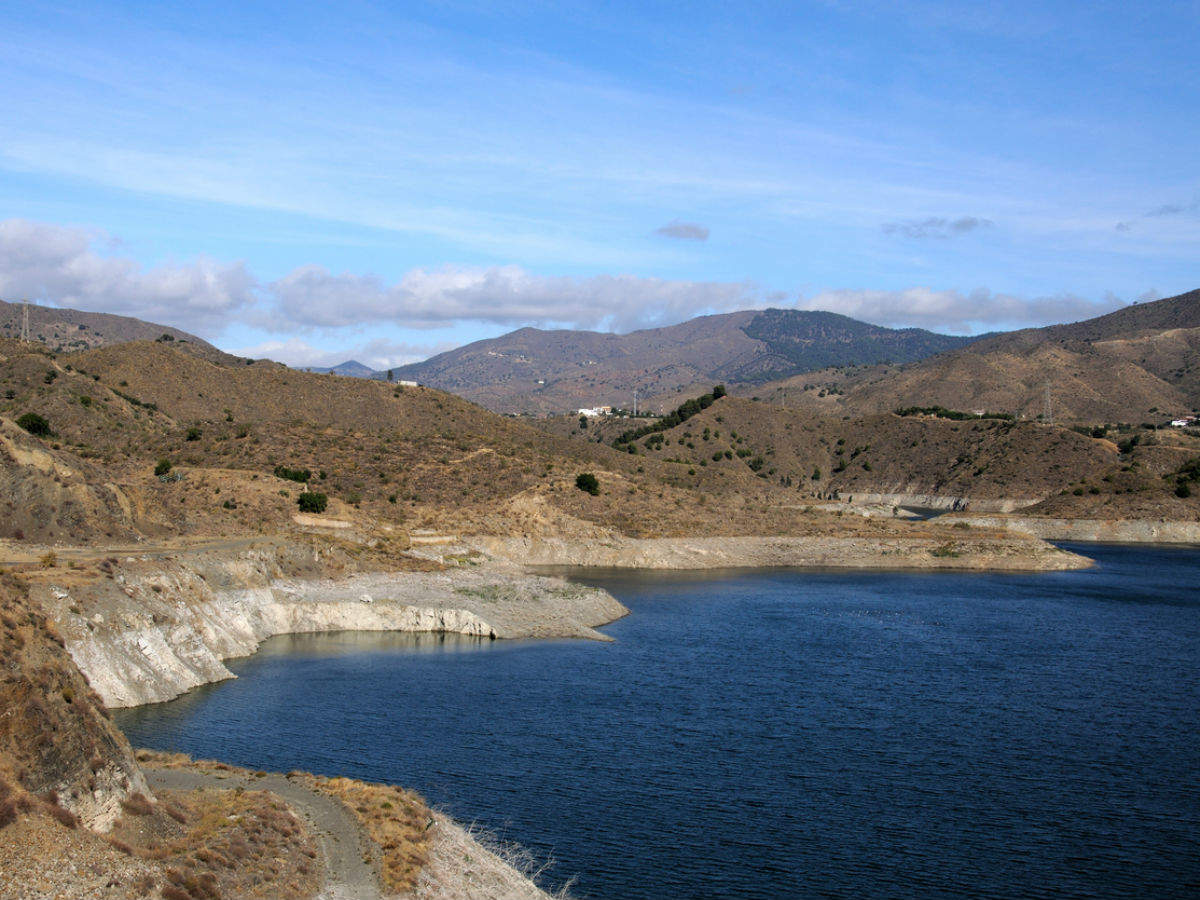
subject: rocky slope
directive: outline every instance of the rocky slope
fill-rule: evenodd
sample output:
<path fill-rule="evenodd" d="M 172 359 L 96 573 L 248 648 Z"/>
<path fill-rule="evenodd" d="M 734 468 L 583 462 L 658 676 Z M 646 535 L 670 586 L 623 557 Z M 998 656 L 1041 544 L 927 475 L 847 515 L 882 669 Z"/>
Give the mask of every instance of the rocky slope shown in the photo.
<path fill-rule="evenodd" d="M 278 634 L 356 630 L 455 633 L 486 639 L 520 637 L 600 637 L 593 627 L 624 615 L 624 607 L 604 592 L 510 571 L 479 571 L 472 567 L 446 572 L 348 572 L 331 579 L 321 562 L 324 551 L 319 543 L 308 546 L 265 541 L 259 546 L 235 553 L 198 552 L 167 559 L 126 558 L 105 564 L 107 578 L 70 581 L 69 573 L 43 578 L 32 591 L 58 619 L 67 649 L 108 707 L 123 707 L 168 700 L 197 685 L 232 677 L 223 660 L 252 654 L 263 639 Z"/>
<path fill-rule="evenodd" d="M 103 702 L 76 667 L 57 632 L 22 583 L 6 576 L 0 586 L 0 724 L 0 806 L 13 802 L 8 795 L 15 791 L 42 796 L 72 813 L 90 827 L 105 829 L 120 812 L 120 803 L 133 792 L 149 792 L 126 739 L 110 722 Z"/>

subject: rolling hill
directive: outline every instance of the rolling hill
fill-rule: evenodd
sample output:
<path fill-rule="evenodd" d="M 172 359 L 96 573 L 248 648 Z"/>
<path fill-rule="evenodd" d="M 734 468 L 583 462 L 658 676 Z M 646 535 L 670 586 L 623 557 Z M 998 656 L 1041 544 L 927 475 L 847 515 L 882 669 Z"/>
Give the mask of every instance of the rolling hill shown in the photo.
<path fill-rule="evenodd" d="M 1170 298 L 1131 306 L 1087 321 L 987 336 L 972 344 L 901 367 L 880 367 L 809 374 L 762 386 L 754 392 L 771 402 L 858 415 L 883 412 L 906 406 L 944 406 L 952 409 L 1001 411 L 1032 420 L 1045 415 L 1048 402 L 1051 417 L 1057 421 L 1125 423 L 1161 422 L 1200 408 L 1200 290 Z"/>
<path fill-rule="evenodd" d="M 732 384 L 758 384 L 797 373 L 837 365 L 910 362 L 969 343 L 971 339 L 937 334 L 919 329 L 896 330 L 871 325 L 833 313 L 772 309 L 700 317 L 677 325 L 622 334 L 524 328 L 498 338 L 476 342 L 418 363 L 394 369 L 394 376 L 452 392 L 494 410 L 509 413 L 549 413 L 596 405 L 632 406 L 634 389 L 651 406 L 670 405 L 675 397 L 716 381 Z"/>
<path fill-rule="evenodd" d="M 177 342 L 205 355 L 222 354 L 219 350 L 200 338 L 178 329 L 125 316 L 38 305 L 30 303 L 28 307 L 30 340 L 37 341 L 56 351 L 84 350 L 133 341 L 149 341 L 160 340 Z M 20 338 L 25 304 L 0 301 L 0 338 Z"/>

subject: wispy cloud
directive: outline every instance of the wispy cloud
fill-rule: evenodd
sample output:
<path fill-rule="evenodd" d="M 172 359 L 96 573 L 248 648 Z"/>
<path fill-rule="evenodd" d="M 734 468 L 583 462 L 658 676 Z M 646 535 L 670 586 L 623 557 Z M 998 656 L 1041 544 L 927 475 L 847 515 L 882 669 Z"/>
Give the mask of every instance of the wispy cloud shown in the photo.
<path fill-rule="evenodd" d="M 1139 219 L 1151 219 L 1172 217 L 1200 212 L 1200 193 L 1190 203 L 1174 203 L 1161 205 L 1150 210 L 1141 215 Z M 1115 227 L 1118 232 L 1130 232 L 1134 227 L 1138 219 L 1132 219 L 1118 222 Z"/>
<path fill-rule="evenodd" d="M 710 235 L 710 229 L 702 224 L 674 220 L 656 229 L 655 234 L 677 240 L 701 241 L 707 241 Z"/>
<path fill-rule="evenodd" d="M 928 238 L 943 239 L 993 227 L 995 223 L 989 219 L 972 216 L 964 216 L 959 218 L 931 217 L 925 219 L 896 221 L 884 223 L 880 228 L 884 233 L 914 239 L 924 239 Z"/>
<path fill-rule="evenodd" d="M 541 275 L 519 266 L 414 268 L 392 282 L 374 274 L 335 273 L 317 264 L 301 265 L 276 281 L 261 280 L 243 264 L 203 259 L 148 268 L 111 253 L 120 243 L 102 232 L 15 219 L 0 222 L 0 295 L 100 311 L 122 313 L 215 336 L 230 327 L 256 330 L 265 340 L 236 350 L 240 355 L 272 357 L 295 365 L 328 366 L 352 357 L 377 368 L 396 366 L 447 349 L 452 342 L 407 342 L 384 336 L 363 340 L 362 329 L 434 330 L 473 322 L 512 328 L 528 325 L 594 328 L 622 331 L 677 323 L 698 315 L 772 306 L 832 311 L 879 324 L 965 332 L 1076 320 L 1102 314 L 1123 305 L 1115 295 L 1097 301 L 1076 295 L 1024 296 L 982 288 L 966 292 L 920 286 L 897 290 L 833 289 L 805 295 L 769 290 L 750 282 L 678 280 L 620 274 L 581 276 Z"/>
<path fill-rule="evenodd" d="M 348 273 L 334 274 L 319 266 L 309 264 L 266 286 L 284 322 L 293 328 L 330 328 L 369 322 L 390 322 L 411 328 L 434 327 L 465 319 L 507 325 L 536 324 L 569 324 L 584 327 L 608 327 L 620 330 L 678 321 L 705 312 L 725 311 L 755 305 L 757 297 L 753 286 L 745 283 L 684 281 L 623 275 L 576 277 L 535 275 L 518 266 L 480 268 L 448 267 L 436 270 L 413 269 L 392 285 L 375 276 Z"/>
<path fill-rule="evenodd" d="M 455 342 L 441 342 L 422 344 L 376 339 L 333 349 L 322 348 L 299 338 L 292 337 L 285 340 L 269 340 L 254 345 L 232 349 L 230 353 L 251 358 L 268 358 L 296 367 L 332 367 L 347 361 L 355 360 L 376 370 L 392 368 L 425 359 L 456 346 Z"/>
<path fill-rule="evenodd" d="M 1109 293 L 1100 302 L 1069 294 L 1040 297 L 1023 297 L 981 288 L 968 292 L 916 287 L 902 290 L 827 290 L 797 300 L 796 307 L 803 309 L 832 311 L 874 323 L 894 327 L 918 326 L 933 329 L 964 333 L 984 328 L 1005 328 L 1075 321 L 1104 314 L 1125 305 L 1125 301 Z"/>

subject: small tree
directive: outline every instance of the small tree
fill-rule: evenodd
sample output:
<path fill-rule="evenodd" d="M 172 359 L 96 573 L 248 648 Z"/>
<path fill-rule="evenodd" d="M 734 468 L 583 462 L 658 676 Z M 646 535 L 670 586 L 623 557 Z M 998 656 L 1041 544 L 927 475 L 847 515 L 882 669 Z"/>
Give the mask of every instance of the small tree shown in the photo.
<path fill-rule="evenodd" d="M 51 430 L 47 419 L 36 413 L 29 412 L 20 416 L 17 420 L 17 424 L 29 433 L 38 436 L 46 436 L 50 434 Z"/>
<path fill-rule="evenodd" d="M 154 472 L 155 476 L 162 476 L 168 474 L 171 470 L 173 466 L 172 462 L 166 458 L 160 458 L 155 467 Z"/>
<path fill-rule="evenodd" d="M 305 491 L 298 495 L 298 505 L 301 512 L 310 513 L 323 513 L 327 507 L 327 497 L 325 493 Z"/>
<path fill-rule="evenodd" d="M 724 385 L 717 385 L 712 388 L 711 394 L 713 401 L 723 398 L 728 394 Z"/>
<path fill-rule="evenodd" d="M 201 428 L 198 426 L 190 426 L 185 433 L 185 441 L 197 441 L 201 438 L 203 433 Z"/>
<path fill-rule="evenodd" d="M 387 381 L 390 383 L 394 381 L 394 371 L 390 368 L 387 372 Z"/>
<path fill-rule="evenodd" d="M 599 481 L 593 473 L 582 473 L 577 476 L 575 483 L 576 487 L 580 490 L 595 496 L 599 494 Z"/>

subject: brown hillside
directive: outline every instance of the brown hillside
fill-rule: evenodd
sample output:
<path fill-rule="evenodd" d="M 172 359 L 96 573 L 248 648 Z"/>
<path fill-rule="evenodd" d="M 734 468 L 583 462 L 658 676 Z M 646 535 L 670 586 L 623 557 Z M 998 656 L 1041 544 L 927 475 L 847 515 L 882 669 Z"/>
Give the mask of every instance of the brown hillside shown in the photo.
<path fill-rule="evenodd" d="M 959 349 L 897 369 L 877 368 L 815 373 L 763 386 L 755 392 L 777 403 L 859 415 L 883 412 L 909 406 L 943 406 L 951 409 L 1005 412 L 1029 420 L 1045 415 L 1047 386 L 1050 394 L 1050 413 L 1055 421 L 1095 423 L 1156 423 L 1200 409 L 1200 290 L 1173 298 L 1132 306 L 1093 320 L 993 336 Z"/>
<path fill-rule="evenodd" d="M 827 312 L 769 309 L 699 317 L 676 325 L 621 334 L 525 328 L 494 339 L 476 342 L 394 371 L 396 378 L 413 380 L 461 395 L 497 411 L 523 413 L 560 413 L 583 407 L 609 405 L 632 408 L 634 391 L 653 409 L 693 390 L 698 385 L 718 382 L 754 384 L 834 364 L 915 360 L 966 343 L 969 339 L 936 334 L 918 329 L 888 329 Z"/>
<path fill-rule="evenodd" d="M 125 316 L 38 305 L 30 303 L 28 307 L 30 340 L 45 344 L 50 350 L 68 352 L 139 340 L 172 340 L 201 355 L 213 358 L 231 358 L 200 338 L 179 329 Z M 0 301 L 0 338 L 16 339 L 20 337 L 25 304 Z"/>
<path fill-rule="evenodd" d="M 1063 427 L 992 419 L 956 421 L 928 416 L 874 415 L 858 418 L 822 415 L 729 397 L 670 430 L 640 438 L 633 445 L 638 457 L 663 461 L 678 468 L 705 472 L 708 479 L 754 476 L 790 501 L 875 494 L 937 495 L 975 500 L 1008 501 L 1017 508 L 1057 498 L 1060 508 L 1075 507 L 1082 516 L 1100 501 L 1082 501 L 1073 490 L 1088 498 L 1108 496 L 1110 511 L 1127 510 L 1130 515 L 1194 519 L 1200 517 L 1197 500 L 1175 497 L 1171 474 L 1200 453 L 1200 439 L 1178 431 L 1129 430 L 1095 438 Z M 577 416 L 542 421 L 542 427 L 588 441 L 613 441 L 635 423 L 628 420 L 592 420 L 581 430 Z"/>
<path fill-rule="evenodd" d="M 16 812 L 21 813 L 20 795 L 28 793 L 70 810 L 86 822 L 113 815 L 119 803 L 131 791 L 148 791 L 126 739 L 109 721 L 108 714 L 63 647 L 63 640 L 29 599 L 25 585 L 8 576 L 0 581 L 0 706 L 5 712 L 0 718 L 0 826 Z"/>
<path fill-rule="evenodd" d="M 3 458 L 8 483 L 26 485 L 23 506 L 38 512 L 0 524 L 0 536 L 45 540 L 121 539 L 129 535 L 239 535 L 294 530 L 300 483 L 273 475 L 277 466 L 310 471 L 312 488 L 331 497 L 327 517 L 355 523 L 366 532 L 414 527 L 505 529 L 518 519 L 526 529 L 563 527 L 557 516 L 637 533 L 683 533 L 711 518 L 713 527 L 736 533 L 777 533 L 795 527 L 795 513 L 776 511 L 770 501 L 773 488 L 743 473 L 712 473 L 629 456 L 609 447 L 550 436 L 518 420 L 498 416 L 442 391 L 294 371 L 273 363 L 221 365 L 166 344 L 142 341 L 57 357 L 36 345 L 0 344 L 0 418 L 18 453 Z M 54 433 L 40 438 L 22 433 L 11 423 L 30 411 L 46 417 Z M 576 490 L 573 479 L 583 470 L 598 473 L 604 488 L 596 498 Z M 161 479 L 153 474 L 157 460 L 170 460 L 173 469 Z M 67 508 L 67 492 L 89 491 L 86 514 L 82 497 Z M 542 512 L 530 517 L 528 499 Z"/>

